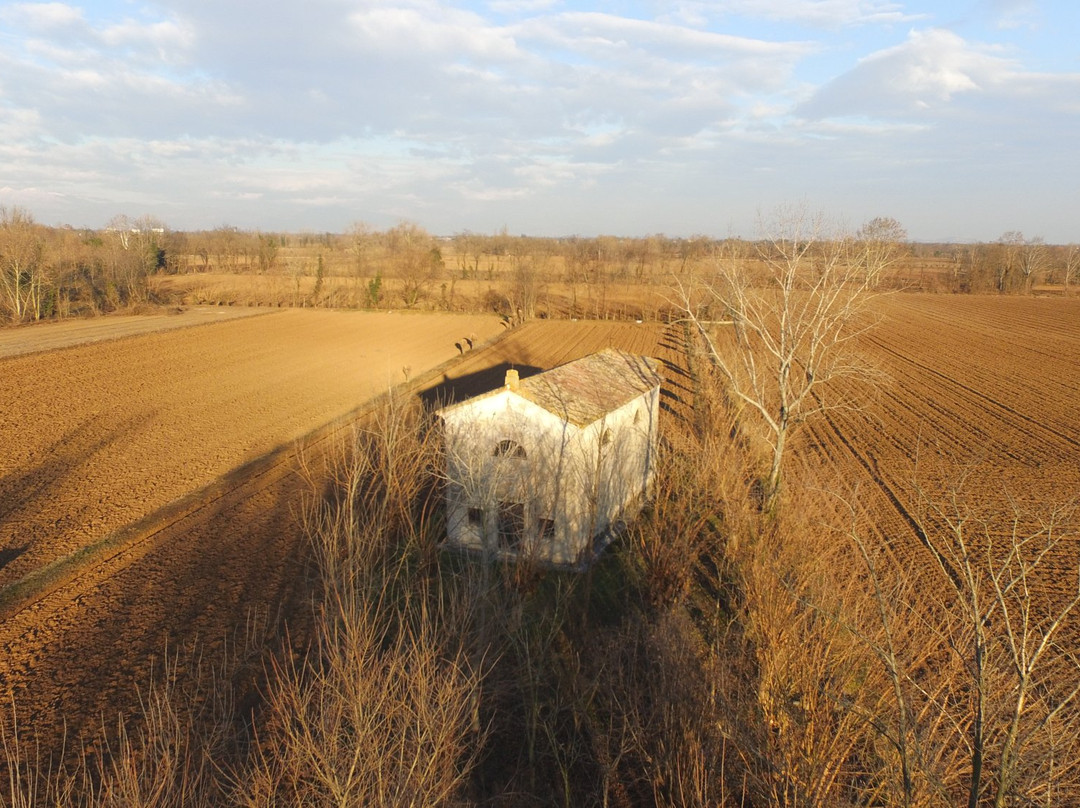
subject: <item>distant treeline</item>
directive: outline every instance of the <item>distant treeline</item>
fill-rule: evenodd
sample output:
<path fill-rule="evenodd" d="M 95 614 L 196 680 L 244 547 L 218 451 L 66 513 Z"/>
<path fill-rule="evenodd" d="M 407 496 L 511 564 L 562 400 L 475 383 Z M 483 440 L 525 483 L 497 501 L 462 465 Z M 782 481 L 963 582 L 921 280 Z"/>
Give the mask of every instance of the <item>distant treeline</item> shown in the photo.
<path fill-rule="evenodd" d="M 409 222 L 381 231 L 358 222 L 343 233 L 267 233 L 226 226 L 204 231 L 174 231 L 156 218 L 117 216 L 101 230 L 41 226 L 25 209 L 0 207 L 0 320 L 15 322 L 97 314 L 155 302 L 148 279 L 153 274 L 176 275 L 199 273 L 277 275 L 315 278 L 313 301 L 318 299 L 323 277 L 362 279 L 361 294 L 350 297 L 352 304 L 370 307 L 392 304 L 411 307 L 425 300 L 432 288 L 464 280 L 500 284 L 499 293 L 516 316 L 533 317 L 541 285 L 552 283 L 592 289 L 615 283 L 665 287 L 689 273 L 708 272 L 718 259 L 750 263 L 769 256 L 771 239 L 648 236 L 632 238 L 611 236 L 548 238 L 466 232 L 439 238 Z M 994 242 L 970 244 L 910 243 L 902 226 L 892 218 L 871 219 L 853 234 L 827 237 L 849 241 L 851 260 L 865 265 L 884 285 L 945 292 L 1029 293 L 1043 283 L 1061 286 L 1067 294 L 1080 268 L 1080 245 L 1053 246 L 1011 230 Z M 393 290 L 382 282 L 393 278 Z M 329 298 L 324 306 L 341 303 Z"/>

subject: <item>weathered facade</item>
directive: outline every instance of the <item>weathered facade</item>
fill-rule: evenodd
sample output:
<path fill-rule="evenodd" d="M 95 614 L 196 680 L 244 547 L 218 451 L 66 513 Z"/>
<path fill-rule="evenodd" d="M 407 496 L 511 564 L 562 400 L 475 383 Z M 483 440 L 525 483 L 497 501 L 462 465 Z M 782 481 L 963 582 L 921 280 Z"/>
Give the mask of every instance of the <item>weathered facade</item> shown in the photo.
<path fill-rule="evenodd" d="M 510 369 L 504 387 L 441 410 L 445 445 L 447 485 L 446 504 L 448 544 L 506 558 L 528 558 L 553 565 L 574 567 L 587 564 L 605 544 L 617 522 L 632 518 L 651 491 L 656 456 L 660 389 L 659 365 L 656 360 L 609 349 L 522 380 Z"/>

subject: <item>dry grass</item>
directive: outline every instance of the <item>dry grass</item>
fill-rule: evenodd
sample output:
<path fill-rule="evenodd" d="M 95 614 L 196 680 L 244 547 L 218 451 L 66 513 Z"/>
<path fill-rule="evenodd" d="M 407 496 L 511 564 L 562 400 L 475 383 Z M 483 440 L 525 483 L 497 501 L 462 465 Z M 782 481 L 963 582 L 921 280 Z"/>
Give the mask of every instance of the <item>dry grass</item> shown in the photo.
<path fill-rule="evenodd" d="M 248 635 L 212 662 L 205 660 L 197 648 L 165 655 L 166 665 L 139 697 L 140 708 L 136 716 L 117 716 L 112 726 L 103 725 L 98 740 L 83 740 L 83 753 L 67 763 L 62 752 L 57 760 L 31 756 L 14 741 L 4 740 L 3 748 L 8 774 L 6 799 L 11 806 L 76 806 L 80 808 L 156 808 L 222 805 L 230 788 L 231 763 L 235 761 L 243 741 L 242 722 L 234 700 L 236 676 L 258 656 L 264 639 L 258 618 L 249 619 Z M 177 675 L 184 666 L 206 667 L 204 673 Z"/>
<path fill-rule="evenodd" d="M 733 671 L 721 714 L 735 716 L 736 745 L 745 759 L 748 789 L 755 802 L 782 805 L 948 806 L 952 805 L 1071 804 L 1079 797 L 1076 684 L 1080 677 L 1080 664 L 1065 637 L 1076 625 L 1077 599 L 1051 604 L 1040 598 L 1036 584 L 1042 562 L 1070 535 L 1059 511 L 1035 529 L 1029 514 L 978 515 L 957 506 L 954 492 L 939 492 L 927 499 L 926 544 L 915 547 L 892 541 L 848 503 L 859 501 L 856 492 L 802 487 L 790 491 L 781 513 L 751 520 L 745 542 L 727 543 L 727 562 L 740 597 L 736 617 L 743 631 L 740 651 L 721 660 Z M 991 553 L 988 532 L 999 541 Z"/>
<path fill-rule="evenodd" d="M 433 555 L 439 527 L 432 506 L 433 492 L 425 488 L 434 454 L 433 437 L 421 435 L 419 411 L 392 400 L 387 411 L 357 436 L 328 499 L 317 500 L 310 509 L 320 573 L 319 620 L 315 645 L 306 659 L 280 664 L 270 685 L 258 750 L 239 792 L 244 805 L 444 805 L 457 800 L 469 778 L 484 733 L 475 714 L 483 672 L 483 654 L 469 645 L 476 590 L 465 581 L 443 581 Z"/>

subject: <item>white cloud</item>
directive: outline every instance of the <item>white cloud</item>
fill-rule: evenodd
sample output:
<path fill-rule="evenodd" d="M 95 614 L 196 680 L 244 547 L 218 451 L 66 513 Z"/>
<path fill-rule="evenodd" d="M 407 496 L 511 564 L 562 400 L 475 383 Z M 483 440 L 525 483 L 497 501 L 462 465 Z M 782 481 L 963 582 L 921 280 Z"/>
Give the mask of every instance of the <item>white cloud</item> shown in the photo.
<path fill-rule="evenodd" d="M 493 11 L 500 14 L 510 14 L 533 13 L 547 10 L 558 6 L 562 0 L 492 0 L 486 4 Z"/>
<path fill-rule="evenodd" d="M 178 61 L 178 55 L 187 51 L 193 43 L 194 34 L 190 27 L 175 20 L 164 20 L 146 24 L 129 19 L 107 27 L 100 32 L 101 43 L 111 48 L 124 48 L 138 52 L 149 51 L 165 61 Z"/>
<path fill-rule="evenodd" d="M 909 23 L 928 18 L 926 14 L 906 12 L 902 3 L 879 0 L 721 0 L 721 2 L 709 5 L 715 10 L 760 19 L 789 22 L 825 29 L 833 29 L 869 25 L 893 25 Z"/>
<path fill-rule="evenodd" d="M 81 25 L 85 22 L 81 9 L 64 3 L 55 2 L 51 3 L 16 3 L 0 8 L 0 18 L 19 25 L 36 32 L 45 32 L 77 25 Z"/>
<path fill-rule="evenodd" d="M 617 54 L 621 50 L 656 50 L 670 57 L 689 58 L 707 57 L 719 60 L 776 58 L 788 64 L 814 50 L 814 45 L 804 42 L 778 42 L 699 30 L 670 23 L 649 21 L 596 12 L 568 12 L 528 21 L 518 29 L 531 38 L 586 54 L 603 55 Z"/>
<path fill-rule="evenodd" d="M 894 31 L 918 16 L 915 4 L 879 0 L 699 0 L 606 2 L 593 11 L 556 0 L 470 0 L 322 0 L 258 5 L 210 0 L 155 0 L 149 5 L 122 3 L 118 15 L 62 3 L 4 5 L 0 2 L 6 37 L 0 63 L 0 194 L 42 204 L 40 220 L 98 224 L 118 212 L 154 212 L 176 227 L 237 226 L 336 229 L 359 217 L 381 226 L 407 216 L 441 232 L 509 226 L 515 232 L 725 232 L 735 208 L 751 211 L 775 198 L 890 199 L 901 190 L 931 198 L 945 185 L 980 188 L 988 161 L 998 166 L 1046 159 L 1059 168 L 1045 173 L 1061 185 L 1078 182 L 1069 138 L 1080 114 L 1080 77 L 1027 71 L 1019 43 L 1006 50 L 988 27 L 982 44 L 945 30 Z M 792 38 L 792 25 L 816 28 L 812 41 Z M 803 69 L 836 76 L 823 84 Z M 1020 229 L 1053 232 L 1018 220 Z"/>
<path fill-rule="evenodd" d="M 0 143 L 17 145 L 35 136 L 41 129 L 40 113 L 33 109 L 0 106 Z"/>
<path fill-rule="evenodd" d="M 512 38 L 502 29 L 487 24 L 474 14 L 434 6 L 412 7 L 374 6 L 352 13 L 349 19 L 364 46 L 396 54 L 413 54 L 417 52 L 433 54 L 447 54 L 485 59 L 512 59 L 518 56 L 517 49 Z"/>
<path fill-rule="evenodd" d="M 969 43 L 956 34 L 941 28 L 923 31 L 912 31 L 904 43 L 872 54 L 862 59 L 849 71 L 822 87 L 800 110 L 801 115 L 818 118 L 851 115 L 869 115 L 902 116 L 912 112 L 944 107 L 957 95 L 983 92 L 999 87 L 1016 76 L 1019 66 L 1015 60 L 1001 56 L 999 48 Z"/>
<path fill-rule="evenodd" d="M 1040 17 L 1038 4 L 1032 0 L 983 0 L 981 5 L 996 27 L 1003 30 L 1009 30 L 1023 28 L 1036 28 Z"/>

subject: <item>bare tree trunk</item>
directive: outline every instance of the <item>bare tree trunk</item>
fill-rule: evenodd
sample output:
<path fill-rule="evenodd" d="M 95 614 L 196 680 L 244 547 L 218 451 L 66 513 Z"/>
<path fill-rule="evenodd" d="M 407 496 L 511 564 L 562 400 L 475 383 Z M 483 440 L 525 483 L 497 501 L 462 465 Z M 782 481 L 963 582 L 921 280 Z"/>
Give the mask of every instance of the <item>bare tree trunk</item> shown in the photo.
<path fill-rule="evenodd" d="M 715 275 L 702 281 L 676 278 L 677 292 L 685 320 L 693 325 L 711 362 L 725 382 L 727 394 L 758 422 L 766 450 L 770 453 L 769 470 L 763 481 L 765 505 L 772 511 L 777 507 L 789 431 L 824 409 L 820 388 L 843 376 L 868 376 L 868 370 L 857 360 L 852 341 L 873 324 L 864 309 L 874 294 L 862 263 L 851 256 L 847 237 L 827 232 L 822 217 L 798 208 L 778 212 L 775 221 L 764 227 L 767 237 L 758 245 L 759 261 L 749 267 L 734 254 L 717 258 Z M 734 339 L 719 340 L 718 326 L 734 328 Z M 722 312 L 726 319 L 718 323 L 716 316 Z"/>

